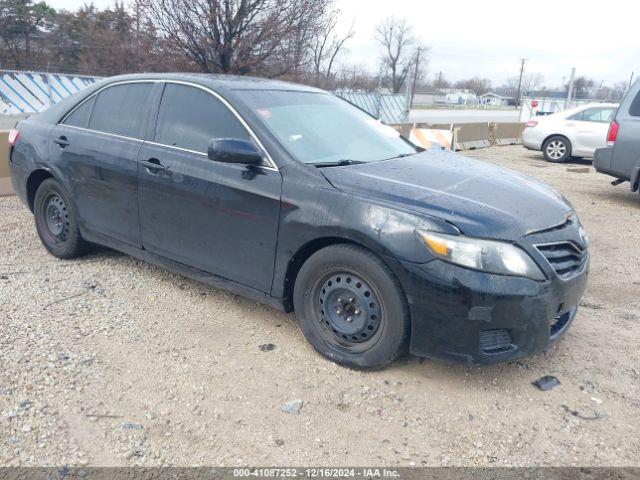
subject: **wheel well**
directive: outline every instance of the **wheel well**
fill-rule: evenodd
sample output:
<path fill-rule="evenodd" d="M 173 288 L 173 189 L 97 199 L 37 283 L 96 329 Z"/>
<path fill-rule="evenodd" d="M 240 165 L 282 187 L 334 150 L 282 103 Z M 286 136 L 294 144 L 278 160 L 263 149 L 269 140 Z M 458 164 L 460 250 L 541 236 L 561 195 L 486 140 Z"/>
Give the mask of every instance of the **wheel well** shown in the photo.
<path fill-rule="evenodd" d="M 285 303 L 287 311 L 293 311 L 293 292 L 297 276 L 303 264 L 315 253 L 323 248 L 331 245 L 342 244 L 362 245 L 347 239 L 338 237 L 324 237 L 309 242 L 301 247 L 290 260 L 286 271 L 284 292 L 285 298 Z"/>
<path fill-rule="evenodd" d="M 570 148 L 572 149 L 572 144 L 569 138 L 564 135 L 560 134 L 552 134 L 547 137 L 546 137 L 542 143 L 542 147 L 543 151 L 546 144 L 551 138 L 556 137 L 560 137 L 564 138 L 567 142 Z"/>
<path fill-rule="evenodd" d="M 29 207 L 32 212 L 34 211 L 34 202 L 36 193 L 41 183 L 45 180 L 49 178 L 53 178 L 52 174 L 45 170 L 39 169 L 31 173 L 28 178 L 26 187 L 28 204 Z"/>

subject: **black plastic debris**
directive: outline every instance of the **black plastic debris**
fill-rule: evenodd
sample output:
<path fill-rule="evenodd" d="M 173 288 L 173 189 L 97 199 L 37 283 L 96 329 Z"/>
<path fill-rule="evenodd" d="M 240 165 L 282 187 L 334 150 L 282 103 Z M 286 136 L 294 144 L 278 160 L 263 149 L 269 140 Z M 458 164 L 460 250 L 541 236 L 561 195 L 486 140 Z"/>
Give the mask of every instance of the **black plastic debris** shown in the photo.
<path fill-rule="evenodd" d="M 542 391 L 548 391 L 560 385 L 560 381 L 556 377 L 552 376 L 545 376 L 533 382 L 533 386 L 534 385 Z"/>
<path fill-rule="evenodd" d="M 269 343 L 267 344 L 259 345 L 259 349 L 264 352 L 268 352 L 273 350 L 277 347 L 273 344 Z"/>

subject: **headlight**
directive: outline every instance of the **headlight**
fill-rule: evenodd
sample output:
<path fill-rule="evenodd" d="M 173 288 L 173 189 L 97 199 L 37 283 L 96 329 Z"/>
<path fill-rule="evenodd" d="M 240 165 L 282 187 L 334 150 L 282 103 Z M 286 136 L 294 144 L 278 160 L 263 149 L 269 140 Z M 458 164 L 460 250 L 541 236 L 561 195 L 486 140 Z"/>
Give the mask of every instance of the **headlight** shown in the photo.
<path fill-rule="evenodd" d="M 432 252 L 439 258 L 454 264 L 490 273 L 527 277 L 536 280 L 545 280 L 544 274 L 530 256 L 518 247 L 508 243 L 471 238 L 462 236 L 454 236 L 424 231 L 417 231 L 418 235 Z"/>

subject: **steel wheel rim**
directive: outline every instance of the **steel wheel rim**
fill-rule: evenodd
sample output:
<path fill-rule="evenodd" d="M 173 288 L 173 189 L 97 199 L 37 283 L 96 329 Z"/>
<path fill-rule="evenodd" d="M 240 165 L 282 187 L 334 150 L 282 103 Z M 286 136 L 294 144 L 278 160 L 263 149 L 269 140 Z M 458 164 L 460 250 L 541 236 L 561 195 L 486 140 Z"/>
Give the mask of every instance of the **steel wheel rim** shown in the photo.
<path fill-rule="evenodd" d="M 564 142 L 556 140 L 557 141 L 550 142 L 546 149 L 547 153 L 552 159 L 557 160 L 563 157 L 567 153 L 567 148 Z"/>
<path fill-rule="evenodd" d="M 65 242 L 69 236 L 69 216 L 67 207 L 62 197 L 55 193 L 50 195 L 45 199 L 43 215 L 44 215 L 44 222 L 48 233 L 56 242 L 61 243 Z"/>
<path fill-rule="evenodd" d="M 315 308 L 317 319 L 322 335 L 326 341 L 335 347 L 353 353 L 365 351 L 378 341 L 384 327 L 384 309 L 378 293 L 372 284 L 353 272 L 343 271 L 338 271 L 327 274 L 317 282 L 314 297 L 316 304 Z"/>

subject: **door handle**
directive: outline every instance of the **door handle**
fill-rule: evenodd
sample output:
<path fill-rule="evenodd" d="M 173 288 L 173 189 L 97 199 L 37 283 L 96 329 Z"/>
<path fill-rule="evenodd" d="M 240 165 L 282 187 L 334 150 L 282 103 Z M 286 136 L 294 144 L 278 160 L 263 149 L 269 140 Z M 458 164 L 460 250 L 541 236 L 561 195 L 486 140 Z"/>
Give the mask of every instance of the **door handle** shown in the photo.
<path fill-rule="evenodd" d="M 70 143 L 67 138 L 66 136 L 61 136 L 55 139 L 54 138 L 54 142 L 60 146 L 61 148 L 65 148 L 66 146 L 70 145 Z"/>
<path fill-rule="evenodd" d="M 166 171 L 170 169 L 169 168 L 161 164 L 159 160 L 155 158 L 150 158 L 149 160 L 140 162 L 142 166 L 143 166 L 152 174 L 157 174 L 162 171 Z"/>

